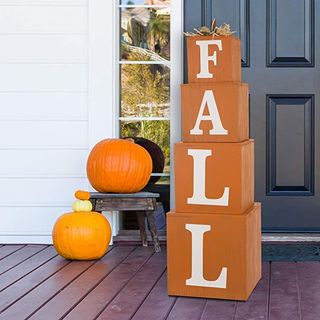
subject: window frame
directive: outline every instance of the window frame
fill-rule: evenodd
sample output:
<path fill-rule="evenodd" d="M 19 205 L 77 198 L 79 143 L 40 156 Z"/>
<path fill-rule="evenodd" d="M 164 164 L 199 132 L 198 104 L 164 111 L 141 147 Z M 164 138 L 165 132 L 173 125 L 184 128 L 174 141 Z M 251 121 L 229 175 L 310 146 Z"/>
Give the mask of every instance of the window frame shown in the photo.
<path fill-rule="evenodd" d="M 117 62 L 116 69 L 118 89 L 116 93 L 118 101 L 117 100 L 118 114 L 117 122 L 118 138 L 120 134 L 120 122 L 123 121 L 125 122 L 130 121 L 169 121 L 169 127 L 171 133 L 171 92 L 169 90 L 169 95 L 170 117 L 126 117 L 120 116 L 121 110 L 121 103 L 120 99 L 121 95 L 121 72 L 120 68 L 124 65 L 161 65 L 169 68 L 170 86 L 171 91 L 171 49 L 170 50 L 170 61 L 164 61 L 161 60 L 157 61 L 148 61 L 138 60 L 130 61 L 121 59 L 120 44 L 120 36 L 121 14 L 121 9 L 140 8 L 147 8 L 145 9 L 154 8 L 170 8 L 170 36 L 171 34 L 171 5 L 121 5 L 116 5 L 117 14 L 117 21 L 116 30 L 118 35 L 116 44 L 117 48 L 116 56 Z M 172 178 L 170 173 L 172 167 L 170 162 L 170 172 L 165 172 L 157 174 L 153 173 L 152 172 L 152 176 L 168 177 Z M 170 139 L 170 159 L 171 161 L 171 137 Z M 116 3 L 120 3 L 120 0 L 116 1 Z M 170 40 L 170 49 L 171 47 L 171 38 Z"/>
<path fill-rule="evenodd" d="M 119 0 L 89 0 L 88 5 L 88 86 L 89 150 L 100 140 L 106 138 L 119 138 L 119 93 L 120 91 L 118 65 L 119 57 Z M 180 141 L 181 135 L 180 87 L 183 77 L 183 0 L 171 0 L 170 55 L 171 66 L 170 71 L 170 152 L 171 159 L 170 188 L 171 193 L 170 202 L 171 208 L 174 208 L 174 162 L 173 151 L 174 143 Z M 110 221 L 113 228 L 114 236 L 119 231 L 119 216 L 108 212 L 107 216 Z M 157 5 L 154 7 L 161 7 Z"/>
<path fill-rule="evenodd" d="M 119 134 L 119 124 L 120 120 L 129 120 L 129 117 L 122 117 L 119 115 L 120 111 L 120 85 L 120 66 L 124 64 L 156 64 L 167 65 L 170 69 L 170 118 L 162 117 L 133 117 L 132 120 L 147 120 L 170 121 L 170 174 L 165 173 L 161 174 L 152 174 L 159 176 L 170 176 L 170 205 L 171 209 L 174 208 L 175 201 L 174 196 L 174 143 L 180 141 L 181 135 L 180 84 L 182 83 L 183 75 L 183 0 L 171 0 L 170 5 L 120 5 L 120 0 L 115 0 L 116 20 L 116 25 L 115 23 L 117 37 L 116 44 L 115 56 L 116 60 L 116 76 L 115 83 L 117 87 L 115 87 L 116 105 L 118 109 L 116 129 Z M 121 60 L 120 53 L 120 47 L 119 43 L 120 35 L 120 12 L 122 8 L 165 8 L 170 7 L 170 62 L 156 61 L 133 61 L 129 62 Z"/>

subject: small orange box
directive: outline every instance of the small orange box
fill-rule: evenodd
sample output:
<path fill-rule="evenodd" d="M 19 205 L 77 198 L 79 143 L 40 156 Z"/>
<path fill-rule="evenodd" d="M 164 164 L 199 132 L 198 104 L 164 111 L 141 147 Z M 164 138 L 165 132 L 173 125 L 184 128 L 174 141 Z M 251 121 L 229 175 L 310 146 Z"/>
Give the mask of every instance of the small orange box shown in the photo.
<path fill-rule="evenodd" d="M 183 142 L 237 142 L 247 140 L 249 136 L 248 85 L 243 83 L 229 82 L 225 82 L 207 83 L 187 84 L 181 86 L 182 112 L 182 122 Z M 211 114 L 211 117 L 201 120 L 202 116 L 207 117 Z M 218 112 L 218 118 L 216 115 L 216 109 Z"/>
<path fill-rule="evenodd" d="M 244 212 L 253 205 L 254 199 L 254 144 L 253 140 L 245 140 L 247 141 L 236 143 L 176 143 L 174 152 L 175 160 L 174 171 L 175 169 L 175 191 L 176 209 L 178 215 L 179 212 L 206 213 L 217 213 L 240 214 Z"/>
<path fill-rule="evenodd" d="M 203 82 L 230 81 L 241 82 L 241 50 L 240 39 L 233 36 L 187 36 L 187 51 L 188 73 L 188 83 Z M 201 68 L 201 62 L 200 58 L 201 54 L 206 58 L 201 60 L 203 63 Z M 207 72 L 207 76 L 203 75 Z M 209 43 L 205 41 L 211 41 Z"/>
<path fill-rule="evenodd" d="M 168 295 L 240 300 L 247 300 L 261 277 L 261 208 L 260 203 L 256 203 L 248 211 L 240 215 L 218 214 L 181 213 L 171 212 L 167 214 L 167 256 L 168 278 Z"/>

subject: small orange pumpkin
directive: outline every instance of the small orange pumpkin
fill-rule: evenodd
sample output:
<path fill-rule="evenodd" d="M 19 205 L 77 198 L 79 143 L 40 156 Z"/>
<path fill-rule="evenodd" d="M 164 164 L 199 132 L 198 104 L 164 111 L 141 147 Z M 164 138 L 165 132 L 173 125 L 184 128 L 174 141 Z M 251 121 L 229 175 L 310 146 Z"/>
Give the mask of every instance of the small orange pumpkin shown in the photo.
<path fill-rule="evenodd" d="M 100 192 L 132 193 L 137 192 L 144 188 L 150 178 L 152 170 L 152 160 L 148 152 L 142 147 L 130 141 L 119 139 L 105 139 L 96 144 L 89 155 L 87 162 L 87 173 L 89 181 L 96 190 Z"/>
<path fill-rule="evenodd" d="M 59 217 L 54 226 L 52 234 L 53 242 L 55 248 L 58 253 L 66 259 L 75 260 L 93 260 L 101 258 L 106 253 L 111 239 L 111 234 L 112 234 L 110 225 L 108 221 L 102 214 L 95 212 L 70 212 Z"/>
<path fill-rule="evenodd" d="M 77 190 L 75 193 L 75 198 L 81 200 L 89 200 L 90 198 L 90 192 L 82 190 Z"/>

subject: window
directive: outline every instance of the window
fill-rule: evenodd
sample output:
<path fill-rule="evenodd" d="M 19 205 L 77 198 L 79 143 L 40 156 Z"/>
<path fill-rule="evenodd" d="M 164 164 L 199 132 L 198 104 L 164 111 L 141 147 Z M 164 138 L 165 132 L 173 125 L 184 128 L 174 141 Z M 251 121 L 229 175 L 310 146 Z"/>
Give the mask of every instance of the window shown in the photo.
<path fill-rule="evenodd" d="M 170 180 L 170 0 L 120 0 L 118 5 L 119 19 L 119 34 L 120 38 L 118 52 L 118 71 L 120 89 L 119 94 L 119 137 L 138 137 L 150 140 L 160 147 L 164 155 L 157 160 L 164 163 L 154 167 L 155 171 L 153 175 L 159 179 L 156 184 L 169 184 Z"/>

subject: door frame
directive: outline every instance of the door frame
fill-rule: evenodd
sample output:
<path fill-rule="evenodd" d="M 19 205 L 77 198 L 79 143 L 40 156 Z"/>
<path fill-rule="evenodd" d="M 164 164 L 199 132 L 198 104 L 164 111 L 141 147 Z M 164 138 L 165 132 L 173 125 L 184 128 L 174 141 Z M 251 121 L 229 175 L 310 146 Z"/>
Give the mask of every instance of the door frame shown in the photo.
<path fill-rule="evenodd" d="M 88 92 L 89 118 L 89 147 L 90 149 L 100 140 L 104 138 L 118 138 L 119 92 L 119 83 L 117 59 L 119 53 L 118 48 L 119 30 L 118 32 L 119 21 L 118 6 L 119 0 L 89 0 L 88 5 Z M 170 49 L 170 131 L 171 165 L 170 188 L 170 202 L 171 208 L 174 208 L 174 169 L 173 145 L 181 139 L 180 85 L 183 79 L 183 17 L 184 11 L 183 4 L 183 0 L 171 0 Z M 120 222 L 119 215 L 115 212 L 104 212 L 111 224 L 114 235 L 118 234 Z"/>
<path fill-rule="evenodd" d="M 88 122 L 89 142 L 88 140 L 89 151 L 99 141 L 106 138 L 116 138 L 116 127 L 115 88 L 115 43 L 116 35 L 114 31 L 116 23 L 115 14 L 115 1 L 95 0 L 88 0 L 88 37 L 87 41 L 88 45 Z M 119 220 L 118 215 L 112 212 L 104 212 L 111 225 L 113 235 L 117 235 L 119 228 Z M 91 191 L 95 190 L 88 184 Z"/>

